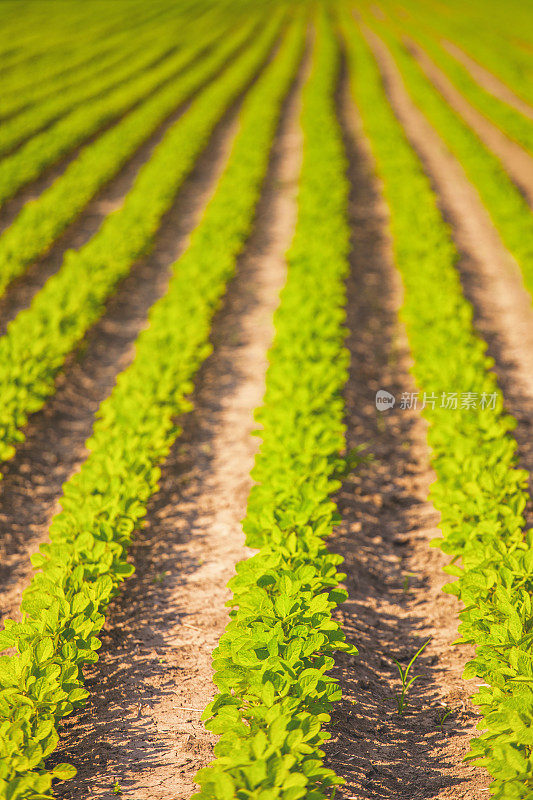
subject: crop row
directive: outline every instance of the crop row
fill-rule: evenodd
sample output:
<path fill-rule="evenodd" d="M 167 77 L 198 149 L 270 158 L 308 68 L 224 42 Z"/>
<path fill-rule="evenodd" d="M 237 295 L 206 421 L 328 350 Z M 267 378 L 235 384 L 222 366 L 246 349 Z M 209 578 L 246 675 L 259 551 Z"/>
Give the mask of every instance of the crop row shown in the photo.
<path fill-rule="evenodd" d="M 495 23 L 494 13 L 498 8 L 497 4 L 492 4 L 490 15 L 478 13 L 478 18 L 464 13 L 465 7 L 463 3 L 461 10 L 456 9 L 451 16 L 439 14 L 435 6 L 425 7 L 417 0 L 413 8 L 413 19 L 419 17 L 432 26 L 436 26 L 440 34 L 447 36 L 450 40 L 459 45 L 472 57 L 498 77 L 527 102 L 533 105 L 533 69 L 530 56 L 519 49 L 514 42 L 502 36 L 499 28 L 504 20 L 500 20 L 499 24 Z M 512 17 L 507 8 L 503 18 Z M 529 22 L 524 25 L 522 30 L 526 31 L 530 26 Z"/>
<path fill-rule="evenodd" d="M 481 87 L 471 76 L 468 70 L 451 55 L 435 39 L 435 31 L 432 36 L 424 27 L 412 22 L 409 26 L 409 33 L 417 39 L 431 56 L 433 60 L 448 77 L 470 104 L 511 138 L 520 144 L 533 155 L 533 127 L 530 120 L 516 110 Z"/>
<path fill-rule="evenodd" d="M 0 101 L 0 118 L 8 117 L 31 105 L 82 82 L 93 73 L 101 70 L 107 59 L 115 54 L 118 60 L 122 57 L 122 48 L 136 38 L 143 39 L 158 30 L 163 20 L 156 19 L 153 23 L 150 19 L 144 20 L 142 25 L 138 27 L 129 15 L 121 30 L 115 34 L 103 35 L 96 43 L 91 37 L 86 44 L 82 44 L 73 52 L 59 53 L 46 65 L 41 65 L 39 69 L 39 82 L 35 81 L 35 68 L 31 61 L 27 67 L 3 80 L 3 89 Z"/>
<path fill-rule="evenodd" d="M 175 78 L 149 94 L 147 99 L 94 142 L 83 149 L 61 176 L 36 199 L 25 204 L 18 216 L 0 237 L 0 296 L 11 281 L 22 274 L 27 266 L 44 253 L 102 186 L 111 179 L 166 118 L 205 84 L 214 78 L 230 56 L 245 42 L 253 27 L 250 22 L 209 53 L 205 52 L 221 37 L 218 31 L 205 36 L 196 31 L 197 39 L 193 45 L 183 49 L 173 63 L 173 68 L 178 73 Z M 195 63 L 200 54 L 202 59 Z"/>
<path fill-rule="evenodd" d="M 533 662 L 530 644 L 531 597 L 533 568 L 532 534 L 523 534 L 524 519 L 522 515 L 527 499 L 527 472 L 516 467 L 516 443 L 510 433 L 516 422 L 503 411 L 503 400 L 483 342 L 473 329 L 471 305 L 464 298 L 455 264 L 458 256 L 429 180 L 387 102 L 376 63 L 351 21 L 343 20 L 348 49 L 353 94 L 369 138 L 389 208 L 395 260 L 404 282 L 405 298 L 402 313 L 414 359 L 413 373 L 420 390 L 435 398 L 459 385 L 463 391 L 498 395 L 495 408 L 449 410 L 428 402 L 423 413 L 430 424 L 428 436 L 437 480 L 430 493 L 435 506 L 441 513 L 443 538 L 434 542 L 453 558 L 448 571 L 458 579 L 446 588 L 462 600 L 465 607 L 461 614 L 460 641 L 476 646 L 475 658 L 466 666 L 465 677 L 481 679 L 483 687 L 474 699 L 481 709 L 483 734 L 472 740 L 470 757 L 492 774 L 494 796 L 503 800 L 531 797 L 533 768 L 531 729 L 533 718 Z"/>
<path fill-rule="evenodd" d="M 0 162 L 0 205 L 14 195 L 18 189 L 39 175 L 43 169 L 52 165 L 62 156 L 74 149 L 74 147 L 87 139 L 104 125 L 130 109 L 159 87 L 177 76 L 182 69 L 202 50 L 200 45 L 193 46 L 174 53 L 149 71 L 140 74 L 97 100 L 76 108 L 49 127 L 26 142 L 17 150 Z M 201 40 L 202 32 L 201 28 L 197 33 Z"/>
<path fill-rule="evenodd" d="M 56 15 L 54 7 L 47 8 L 43 5 L 35 6 L 31 18 L 32 23 L 41 28 L 34 28 L 28 25 L 28 19 L 23 19 L 20 10 L 20 4 L 17 12 L 6 19 L 6 3 L 1 4 L 3 30 L 5 35 L 0 42 L 0 64 L 7 75 L 13 69 L 34 59 L 38 59 L 41 54 L 56 46 L 58 42 L 64 44 L 70 33 L 70 23 L 74 21 L 82 25 L 87 22 L 84 12 L 80 13 L 80 6 L 75 10 L 70 19 L 65 16 Z M 93 24 L 89 24 L 89 29 L 99 29 L 100 25 L 94 25 L 94 19 Z M 46 31 L 46 36 L 41 35 Z"/>
<path fill-rule="evenodd" d="M 533 214 L 524 197 L 509 177 L 497 157 L 485 147 L 476 135 L 450 107 L 428 79 L 420 66 L 390 32 L 388 28 L 380 25 L 375 27 L 386 40 L 401 72 L 407 89 L 417 105 L 428 118 L 450 150 L 460 162 L 467 176 L 478 191 L 481 198 L 505 244 L 520 266 L 526 286 L 533 297 Z"/>
<path fill-rule="evenodd" d="M 98 60 L 91 66 L 84 69 L 84 81 L 69 89 L 62 87 L 60 91 L 3 122 L 0 128 L 0 157 L 14 150 L 33 135 L 67 114 L 71 114 L 77 106 L 91 106 L 121 85 L 134 80 L 145 71 L 162 62 L 165 56 L 170 55 L 176 50 L 180 38 L 174 30 L 166 23 L 150 37 L 130 37 L 121 48 Z"/>
<path fill-rule="evenodd" d="M 2 42 L 5 46 L 4 55 L 0 54 L 0 62 L 5 82 L 8 86 L 12 78 L 28 73 L 32 64 L 35 69 L 45 68 L 54 61 L 61 63 L 63 57 L 92 42 L 120 31 L 124 26 L 124 7 L 107 5 L 106 14 L 95 13 L 95 3 L 70 4 L 68 16 L 59 4 L 51 3 L 33 4 L 33 11 L 20 14 L 20 3 L 17 18 L 16 30 L 10 31 L 8 26 L 4 27 Z M 142 25 L 143 21 L 161 13 L 161 9 L 148 8 L 135 0 L 128 7 L 128 21 L 131 26 L 137 21 Z"/>
<path fill-rule="evenodd" d="M 487 14 L 487 4 L 481 0 L 473 0 L 468 9 L 467 20 L 469 29 L 473 31 L 477 25 L 483 32 L 483 38 L 486 32 L 494 34 L 494 41 L 498 40 L 510 46 L 512 50 L 516 50 L 522 57 L 533 49 L 533 36 L 531 28 L 531 7 L 520 0 L 511 0 L 505 7 L 497 2 L 490 4 L 490 14 Z M 463 18 L 462 9 L 462 4 L 456 0 L 451 0 L 456 6 L 454 13 L 459 20 Z"/>
<path fill-rule="evenodd" d="M 321 746 L 330 736 L 322 727 L 328 721 L 331 704 L 341 696 L 337 681 L 327 674 L 333 665 L 332 654 L 338 650 L 356 651 L 348 644 L 331 612 L 347 595 L 338 585 L 344 576 L 336 571 L 343 558 L 328 551 L 325 541 L 338 517 L 331 496 L 340 486 L 339 473 L 346 465 L 340 454 L 345 447 L 342 390 L 347 378 L 348 353 L 344 346 L 344 281 L 348 268 L 349 231 L 346 216 L 348 190 L 343 145 L 335 113 L 334 94 L 339 68 L 339 49 L 330 23 L 322 9 L 316 26 L 316 42 L 311 74 L 304 89 L 301 119 L 303 134 L 303 162 L 299 185 L 298 218 L 293 242 L 287 257 L 288 276 L 275 317 L 275 339 L 270 351 L 264 404 L 257 414 L 262 442 L 252 474 L 254 480 L 244 524 L 247 545 L 260 551 L 237 565 L 237 573 L 229 585 L 233 593 L 231 619 L 213 655 L 214 680 L 219 691 L 204 713 L 207 729 L 221 737 L 215 747 L 216 760 L 196 775 L 201 787 L 197 800 L 230 800 L 257 797 L 266 800 L 321 800 L 341 781 L 323 762 Z"/>
<path fill-rule="evenodd" d="M 204 90 L 170 129 L 140 171 L 121 208 L 108 216 L 97 233 L 79 251 L 68 251 L 61 268 L 35 296 L 30 307 L 22 311 L 9 325 L 6 335 L 0 338 L 0 384 L 3 400 L 0 410 L 0 462 L 14 455 L 16 441 L 23 440 L 22 428 L 29 414 L 40 409 L 54 390 L 56 376 L 67 356 L 79 343 L 87 330 L 102 314 L 106 300 L 137 259 L 148 252 L 161 221 L 214 129 L 231 103 L 235 101 L 260 68 L 272 47 L 280 26 L 280 12 L 274 14 L 250 47 L 237 57 L 215 82 Z M 228 56 L 245 35 L 241 29 L 229 37 L 224 46 Z"/>
<path fill-rule="evenodd" d="M 38 571 L 23 596 L 24 622 L 7 621 L 5 632 L 0 633 L 0 649 L 15 645 L 18 655 L 0 657 L 0 794 L 13 800 L 49 797 L 52 778 L 67 778 L 75 772 L 66 764 L 48 772 L 42 764 L 57 744 L 57 722 L 86 699 L 81 666 L 96 659 L 104 610 L 122 580 L 134 570 L 126 557 L 131 536 L 145 514 L 148 498 L 157 490 L 161 464 L 180 431 L 173 420 L 192 406 L 188 400 L 195 372 L 212 349 L 208 342 L 211 319 L 235 270 L 236 260 L 250 230 L 282 104 L 300 59 L 304 40 L 304 20 L 300 17 L 291 26 L 277 54 L 246 99 L 240 115 L 240 126 L 226 168 L 186 251 L 175 264 L 167 293 L 150 309 L 149 326 L 137 339 L 134 361 L 119 377 L 112 394 L 101 404 L 88 446 L 89 455 L 78 473 L 65 484 L 60 513 L 52 521 L 49 542 L 31 560 Z M 258 39 L 253 68 L 257 66 L 259 52 L 270 45 L 277 21 Z M 250 73 L 250 58 L 238 65 L 241 73 Z"/>

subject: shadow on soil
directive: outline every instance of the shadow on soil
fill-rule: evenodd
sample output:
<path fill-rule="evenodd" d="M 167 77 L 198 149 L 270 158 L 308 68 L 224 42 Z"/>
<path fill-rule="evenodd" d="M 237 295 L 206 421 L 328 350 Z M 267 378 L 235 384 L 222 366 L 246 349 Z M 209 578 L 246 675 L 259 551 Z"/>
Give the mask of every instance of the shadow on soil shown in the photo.
<path fill-rule="evenodd" d="M 143 791 L 150 788 L 155 799 L 165 787 L 152 786 L 144 780 L 183 744 L 155 728 L 149 710 L 174 695 L 185 680 L 194 679 L 198 661 L 210 658 L 217 639 L 209 630 L 209 609 L 202 609 L 202 632 L 187 628 L 190 611 L 185 600 L 179 603 L 180 592 L 201 565 L 205 547 L 205 533 L 212 520 L 206 507 L 213 476 L 215 443 L 219 434 L 225 405 L 246 378 L 239 368 L 238 347 L 248 345 L 245 318 L 259 306 L 256 271 L 261 268 L 261 254 L 272 248 L 271 241 L 276 234 L 270 223 L 269 207 L 278 188 L 277 165 L 283 156 L 278 138 L 257 210 L 255 227 L 211 330 L 214 350 L 197 375 L 193 397 L 194 411 L 180 420 L 183 430 L 163 467 L 159 493 L 149 503 L 145 526 L 133 543 L 130 552 L 136 571 L 109 609 L 99 664 L 86 672 L 86 684 L 91 693 L 87 707 L 76 716 L 65 720 L 61 732 L 62 745 L 49 764 L 70 760 L 78 768 L 78 777 L 57 786 L 55 793 L 64 800 L 92 796 L 96 787 L 100 798 L 113 798 L 112 786 L 115 776 L 126 794 L 142 775 Z M 186 758 L 180 751 L 181 769 L 191 773 L 190 777 L 211 758 L 210 742 L 204 734 L 194 741 L 200 714 L 184 712 L 178 733 L 189 733 Z M 168 651 L 168 632 L 183 626 L 184 644 L 175 659 Z M 287 108 L 294 100 L 294 88 L 284 106 L 282 128 L 288 124 Z M 140 710 L 132 719 L 132 703 Z M 110 789 L 103 788 L 102 775 Z"/>
<path fill-rule="evenodd" d="M 465 779 L 448 774 L 452 766 L 443 752 L 446 739 L 472 727 L 473 714 L 463 707 L 455 709 L 441 727 L 443 687 L 438 656 L 421 653 L 410 675 L 420 675 L 409 693 L 407 711 L 400 717 L 395 698 L 400 685 L 394 658 L 404 667 L 427 639 L 427 623 L 416 595 L 427 595 L 433 583 L 421 563 L 419 573 L 410 560 L 415 541 L 437 525 L 438 515 L 427 501 L 427 487 L 432 478 L 421 438 L 421 421 L 415 413 L 398 408 L 400 393 L 414 390 L 408 371 L 409 355 L 398 331 L 397 312 L 399 291 L 387 257 L 386 221 L 367 155 L 349 132 L 346 76 L 344 72 L 339 98 L 339 107 L 344 126 L 351 184 L 350 213 L 352 232 L 351 273 L 348 282 L 348 346 L 351 353 L 351 371 L 346 393 L 348 447 L 364 444 L 374 460 L 360 465 L 345 483 L 336 499 L 343 521 L 330 539 L 330 548 L 345 557 L 346 587 L 350 596 L 337 612 L 348 638 L 359 649 L 359 657 L 340 655 L 334 675 L 340 680 L 344 700 L 335 707 L 331 726 L 332 738 L 326 749 L 328 764 L 348 783 L 339 791 L 340 797 L 364 800 L 393 797 L 399 800 L 442 796 L 443 790 L 460 789 Z M 375 396 L 377 389 L 389 390 L 398 399 L 394 408 L 385 412 L 376 411 Z"/>
<path fill-rule="evenodd" d="M 86 456 L 85 441 L 89 436 L 98 406 L 112 390 L 118 373 L 127 366 L 133 356 L 133 342 L 145 324 L 149 308 L 165 291 L 169 277 L 169 266 L 178 255 L 219 170 L 232 132 L 235 106 L 218 126 L 211 141 L 187 179 L 173 207 L 165 217 L 149 256 L 137 262 L 107 304 L 104 314 L 92 328 L 78 350 L 69 357 L 57 380 L 56 391 L 42 410 L 31 416 L 24 430 L 26 439 L 18 448 L 14 458 L 2 466 L 3 477 L 0 483 L 0 579 L 2 604 L 0 615 L 15 613 L 18 606 L 17 584 L 25 584 L 29 572 L 28 551 L 34 552 L 45 535 L 52 515 L 59 510 L 57 503 L 63 484 Z"/>

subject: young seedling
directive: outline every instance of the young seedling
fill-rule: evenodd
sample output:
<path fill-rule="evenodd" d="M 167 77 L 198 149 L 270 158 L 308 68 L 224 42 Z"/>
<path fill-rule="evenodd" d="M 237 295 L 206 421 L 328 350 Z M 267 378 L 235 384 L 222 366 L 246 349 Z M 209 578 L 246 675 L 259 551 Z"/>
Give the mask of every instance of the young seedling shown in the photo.
<path fill-rule="evenodd" d="M 362 464 L 366 464 L 372 462 L 374 459 L 374 455 L 369 452 L 364 452 L 367 450 L 368 444 L 362 444 L 348 450 L 344 458 L 339 458 L 335 471 L 336 477 L 343 479 L 347 477 Z"/>
<path fill-rule="evenodd" d="M 408 678 L 410 670 L 416 660 L 431 640 L 431 636 L 419 649 L 412 658 L 407 666 L 404 670 L 398 661 L 394 659 L 398 669 L 402 683 L 402 688 L 396 699 L 397 699 L 398 713 L 403 714 L 407 704 L 407 694 L 414 681 L 421 676 L 416 675 L 409 679 Z"/>
<path fill-rule="evenodd" d="M 409 579 L 417 576 L 414 574 L 416 573 L 412 573 L 408 572 L 410 573 L 405 573 L 403 577 L 403 591 L 406 595 L 409 589 Z"/>
<path fill-rule="evenodd" d="M 440 728 L 441 732 L 443 732 L 443 726 L 444 722 L 447 718 L 452 712 L 452 708 L 445 703 L 442 708 L 438 711 L 435 719 L 437 724 Z"/>
<path fill-rule="evenodd" d="M 113 786 L 113 794 L 118 795 L 122 795 L 123 791 L 120 785 L 116 779 L 115 782 Z"/>
<path fill-rule="evenodd" d="M 164 571 L 162 572 L 156 573 L 156 574 L 152 579 L 152 583 L 155 584 L 161 584 L 169 573 L 168 571 Z"/>

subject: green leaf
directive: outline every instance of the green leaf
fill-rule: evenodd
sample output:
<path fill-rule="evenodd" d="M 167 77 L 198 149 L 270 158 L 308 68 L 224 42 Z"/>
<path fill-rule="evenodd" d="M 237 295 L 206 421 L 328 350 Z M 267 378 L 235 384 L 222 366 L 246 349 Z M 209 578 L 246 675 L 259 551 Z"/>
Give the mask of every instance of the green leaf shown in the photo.
<path fill-rule="evenodd" d="M 77 770 L 74 766 L 67 763 L 60 763 L 53 768 L 52 772 L 52 776 L 57 779 L 62 780 L 67 780 L 73 778 L 77 774 Z"/>

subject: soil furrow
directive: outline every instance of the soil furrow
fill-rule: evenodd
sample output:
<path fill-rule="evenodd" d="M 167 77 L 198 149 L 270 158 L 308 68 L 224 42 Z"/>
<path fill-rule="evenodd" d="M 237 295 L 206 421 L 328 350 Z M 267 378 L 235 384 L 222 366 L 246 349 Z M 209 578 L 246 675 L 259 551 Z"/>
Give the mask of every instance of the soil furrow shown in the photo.
<path fill-rule="evenodd" d="M 348 283 L 348 321 L 351 368 L 346 394 L 348 447 L 366 444 L 374 459 L 357 467 L 336 498 L 342 519 L 328 546 L 344 556 L 348 599 L 337 612 L 349 640 L 360 649 L 357 657 L 341 656 L 335 671 L 343 690 L 343 699 L 332 714 L 332 739 L 327 748 L 329 763 L 348 782 L 339 795 L 355 800 L 433 798 L 482 798 L 488 782 L 481 772 L 461 762 L 475 733 L 476 716 L 468 699 L 475 687 L 461 678 L 468 651 L 450 646 L 457 637 L 458 600 L 441 592 L 448 579 L 442 571 L 447 556 L 428 545 L 438 534 L 438 514 L 428 500 L 429 485 L 435 478 L 429 463 L 425 423 L 417 411 L 400 409 L 400 394 L 416 391 L 409 371 L 411 359 L 404 330 L 397 317 L 403 299 L 400 278 L 395 270 L 387 228 L 388 216 L 373 169 L 372 160 L 345 81 L 339 104 L 349 159 L 352 190 L 349 209 L 353 240 L 352 267 Z M 410 691 L 407 709 L 403 716 L 397 713 L 396 696 L 400 687 L 395 658 L 405 667 L 418 648 L 431 638 L 431 642 L 417 661 L 414 673 L 420 676 Z M 382 412 L 376 409 L 375 394 L 381 388 L 396 396 L 395 408 Z M 438 724 L 447 708 L 452 711 L 442 725 Z"/>
<path fill-rule="evenodd" d="M 418 61 L 426 75 L 449 105 L 464 121 L 474 132 L 485 145 L 498 158 L 506 172 L 525 197 L 529 205 L 533 207 L 533 157 L 520 145 L 508 136 L 468 102 L 447 77 L 434 63 L 424 51 L 410 40 L 408 49 Z"/>
<path fill-rule="evenodd" d="M 90 434 L 95 413 L 99 405 L 112 389 L 116 376 L 132 360 L 134 340 L 145 324 L 148 309 L 165 291 L 170 275 L 169 267 L 183 250 L 204 206 L 213 190 L 227 157 L 236 126 L 235 107 L 216 131 L 208 147 L 200 157 L 193 172 L 183 187 L 157 235 L 154 248 L 150 255 L 136 264 L 108 305 L 105 314 L 88 335 L 79 353 L 72 356 L 58 380 L 56 392 L 44 409 L 33 416 L 25 429 L 26 439 L 19 447 L 14 459 L 3 466 L 3 479 L 0 484 L 0 617 L 17 613 L 21 594 L 30 576 L 29 556 L 46 537 L 49 522 L 56 511 L 62 484 L 77 467 L 86 454 L 85 442 Z"/>
<path fill-rule="evenodd" d="M 533 120 L 533 107 L 516 94 L 504 83 L 493 74 L 468 55 L 467 53 L 453 42 L 442 40 L 441 43 L 456 60 L 460 62 L 470 73 L 474 80 L 483 88 L 490 93 L 528 118 Z"/>
<path fill-rule="evenodd" d="M 441 209 L 450 224 L 455 243 L 461 256 L 458 266 L 465 294 L 474 306 L 476 327 L 488 343 L 508 409 L 519 422 L 514 434 L 518 441 L 521 464 L 531 473 L 533 469 L 533 445 L 531 433 L 533 422 L 533 309 L 531 296 L 525 288 L 519 266 L 505 247 L 474 187 L 468 180 L 461 165 L 447 149 L 436 132 L 410 99 L 400 76 L 388 53 L 379 40 L 374 39 L 375 51 L 379 59 L 393 108 L 404 127 L 407 135 L 420 157 L 438 195 Z"/>
<path fill-rule="evenodd" d="M 160 492 L 151 503 L 146 526 L 131 549 L 136 571 L 110 609 L 99 664 L 86 672 L 91 695 L 87 710 L 66 722 L 62 732 L 62 746 L 54 758 L 72 762 L 79 768 L 78 777 L 57 790 L 60 798 L 110 797 L 116 780 L 126 796 L 142 800 L 162 800 L 191 797 L 195 772 L 212 758 L 213 737 L 204 730 L 199 715 L 214 692 L 210 655 L 228 620 L 224 604 L 229 595 L 226 585 L 238 560 L 248 555 L 240 525 L 251 484 L 250 473 L 258 443 L 251 434 L 254 429 L 253 410 L 262 403 L 267 350 L 272 339 L 272 318 L 285 277 L 284 254 L 290 243 L 296 215 L 296 194 L 301 146 L 297 117 L 301 74 L 285 107 L 254 229 L 211 334 L 215 349 L 200 372 L 194 396 L 195 410 L 183 420 L 184 430 L 164 466 Z"/>

